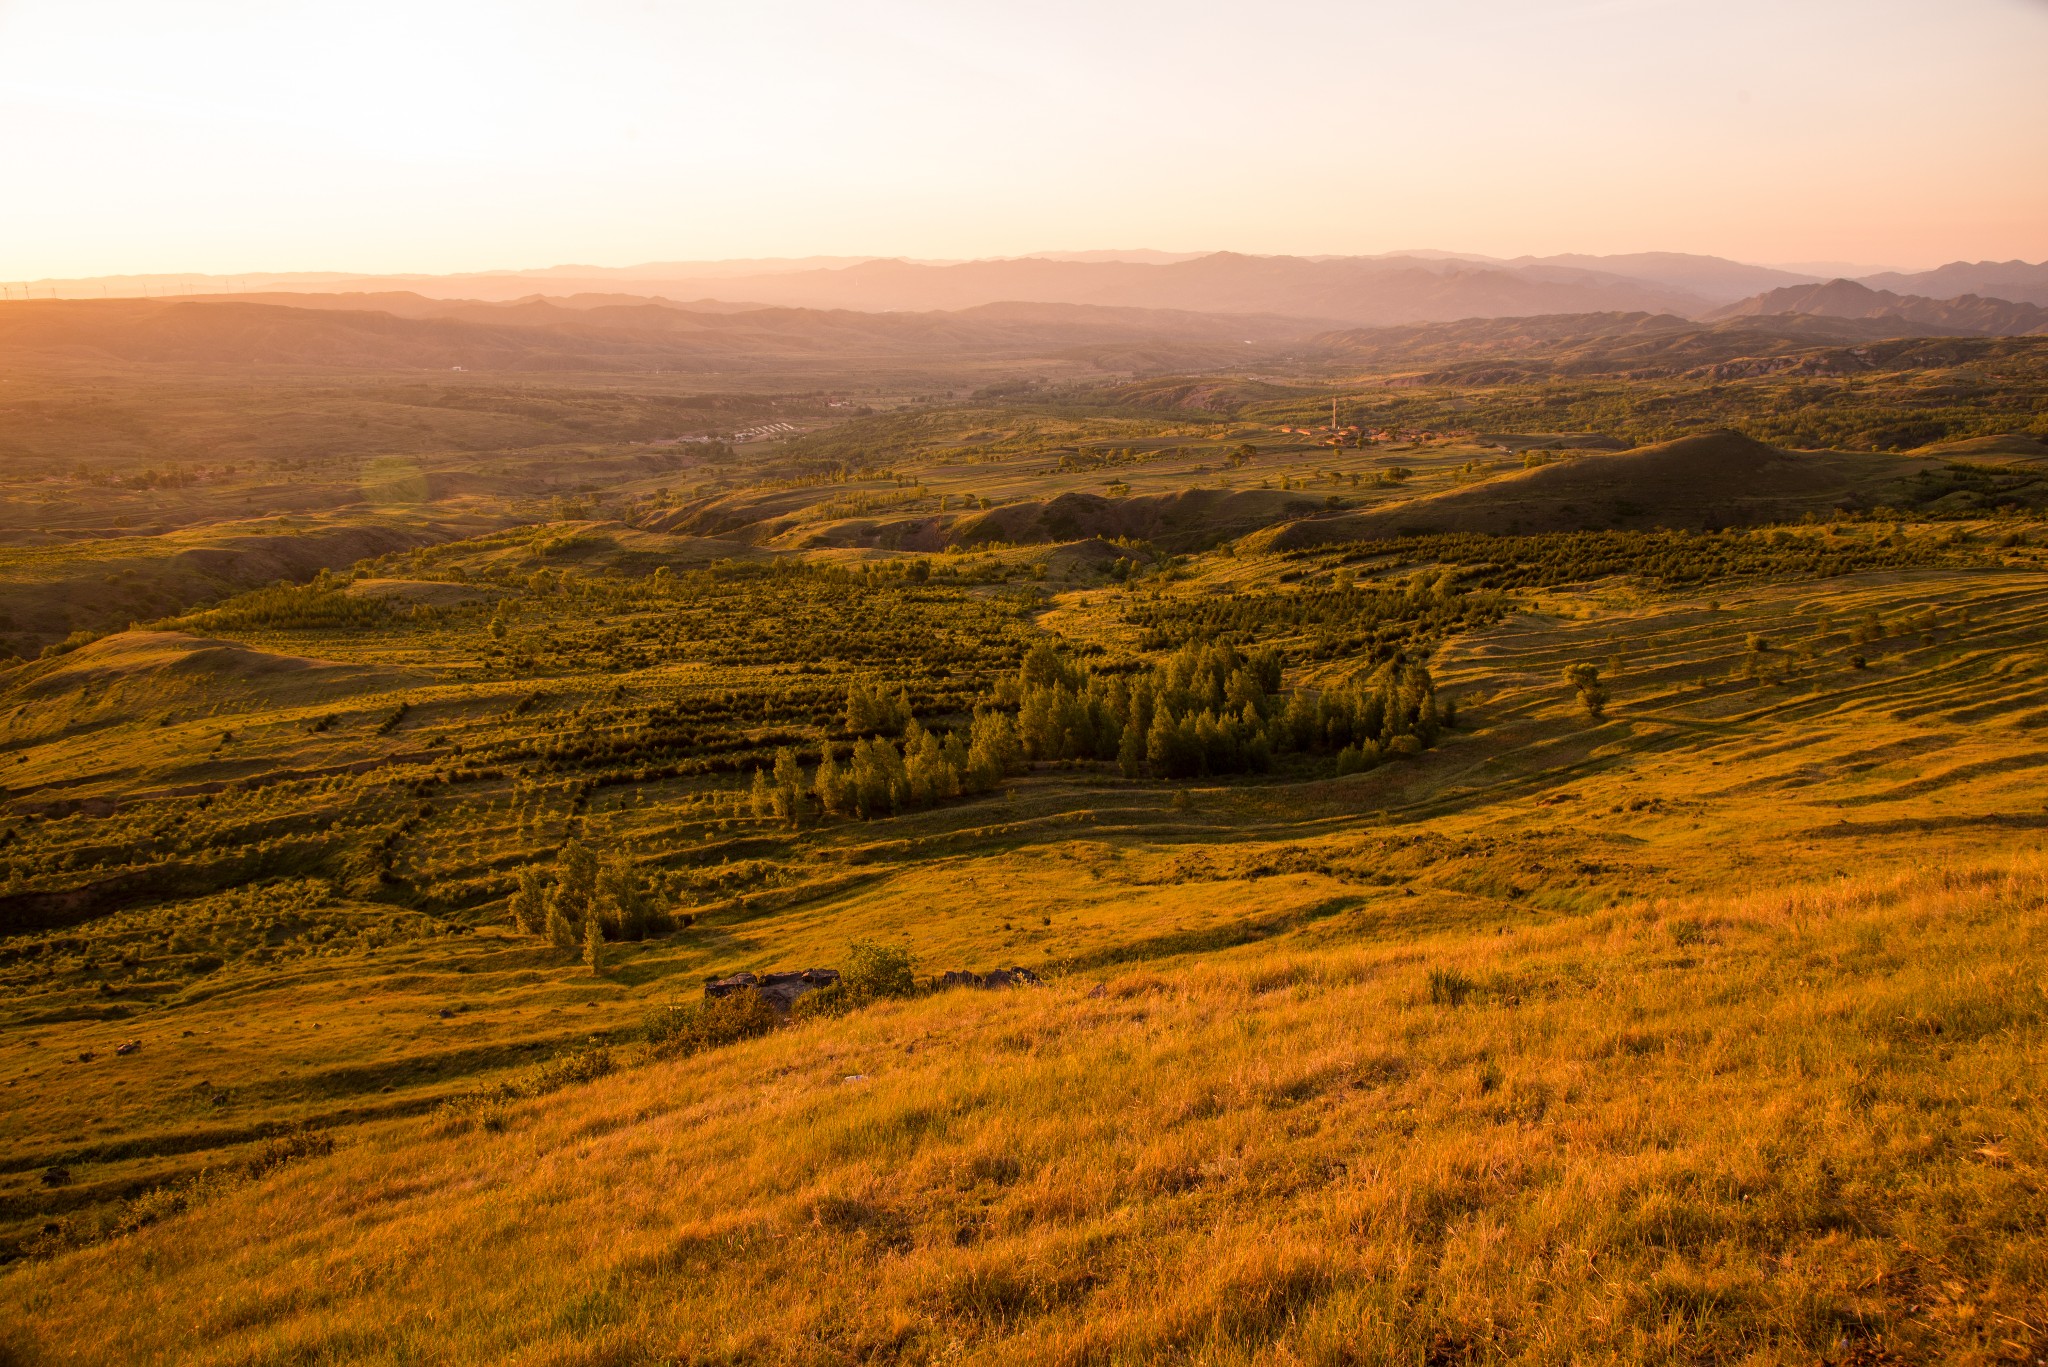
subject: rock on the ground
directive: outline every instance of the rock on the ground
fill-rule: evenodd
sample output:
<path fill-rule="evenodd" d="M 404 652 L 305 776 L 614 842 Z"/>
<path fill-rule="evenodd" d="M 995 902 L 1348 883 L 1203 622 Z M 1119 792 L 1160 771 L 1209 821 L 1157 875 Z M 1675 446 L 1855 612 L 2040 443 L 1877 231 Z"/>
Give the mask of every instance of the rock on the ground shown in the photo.
<path fill-rule="evenodd" d="M 942 988 L 965 987 L 988 989 L 1018 986 L 1043 986 L 1042 980 L 1031 970 L 1021 967 L 1012 967 L 1007 969 L 998 968 L 984 974 L 967 971 L 951 971 L 943 975 L 939 984 Z"/>
<path fill-rule="evenodd" d="M 705 993 L 707 1000 L 715 1000 L 742 991 L 755 991 L 780 1012 L 787 1013 L 801 995 L 840 982 L 840 972 L 835 969 L 812 968 L 798 971 L 775 972 L 764 975 L 744 972 L 707 983 Z"/>

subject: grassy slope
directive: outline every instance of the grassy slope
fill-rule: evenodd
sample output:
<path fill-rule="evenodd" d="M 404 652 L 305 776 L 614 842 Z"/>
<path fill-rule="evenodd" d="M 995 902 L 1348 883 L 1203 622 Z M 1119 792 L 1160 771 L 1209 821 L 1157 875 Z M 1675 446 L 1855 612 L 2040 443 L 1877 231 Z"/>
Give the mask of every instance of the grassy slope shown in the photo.
<path fill-rule="evenodd" d="M 1 1286 L 26 1361 L 493 1361 L 1202 1360 L 1838 1360 L 1857 1351 L 1987 1362 L 2030 1352 L 2044 1311 L 2042 1145 L 2034 1056 L 2042 1041 L 2043 867 L 2026 860 L 1719 898 L 1655 902 L 1522 928 L 1471 926 L 1360 938 L 1330 926 L 1238 952 L 1068 979 L 1041 992 L 936 995 L 676 1063 L 656 1063 L 517 1107 L 502 1131 L 445 1133 L 422 1121 L 395 1123 L 130 1238 L 13 1272 Z M 1463 1004 L 1431 1000 L 1433 970 L 1470 980 Z"/>
<path fill-rule="evenodd" d="M 771 714 L 776 689 L 842 690 L 849 672 L 911 677 L 943 627 L 1005 650 L 1015 605 L 974 623 L 936 584 L 908 648 L 894 588 L 855 590 L 829 620 L 802 599 L 640 603 L 495 584 L 474 608 L 438 574 L 684 570 L 721 547 L 602 525 L 503 535 L 379 566 L 446 610 L 350 630 L 193 626 L 265 653 L 97 673 L 109 653 L 185 651 L 124 636 L 10 677 L 5 860 L 40 859 L 14 888 L 92 882 L 139 848 L 211 865 L 207 884 L 60 932 L 61 953 L 0 959 L 0 1236 L 108 1217 L 124 1198 L 245 1164 L 281 1126 L 307 1122 L 342 1145 L 114 1241 L 0 1271 L 0 1321 L 25 1360 L 500 1361 L 1233 1358 L 1983 1360 L 2040 1350 L 2039 1137 L 2029 1072 L 2040 1054 L 2040 753 L 2048 595 L 2034 552 L 1973 547 L 1916 570 L 1655 594 L 1620 582 L 1516 594 L 1527 610 L 1445 648 L 1432 665 L 1476 726 L 1416 762 L 1339 780 L 1307 768 L 1180 791 L 1091 768 L 1044 769 L 995 798 L 789 835 L 740 811 L 736 776 L 702 774 L 582 792 L 573 765 L 445 782 L 461 754 L 634 735 L 640 707 L 731 703 L 685 722 L 746 744 L 812 720 L 807 701 Z M 947 416 L 903 463 L 926 492 L 883 515 L 929 516 L 938 496 L 1291 484 L 1361 502 L 1458 487 L 1507 463 L 1468 443 L 1338 453 L 1205 419 L 1182 430 L 1101 418 L 967 434 Z M 857 937 L 909 942 L 925 972 L 1017 962 L 1058 971 L 1045 993 L 927 997 L 518 1104 L 506 1131 L 445 1134 L 426 1111 L 566 1048 L 629 1036 L 645 1010 L 724 970 L 838 962 Z M 501 925 L 509 874 L 574 832 L 684 878 L 698 926 L 615 954 L 604 979 Z M 214 891 L 246 847 L 281 833 L 324 849 L 307 869 L 400 827 L 397 891 L 325 881 Z M 1204 559 L 1146 588 L 1179 595 L 1327 577 L 1335 563 L 1245 555 Z M 1121 589 L 1061 585 L 1037 625 L 1122 653 L 1134 644 Z M 1615 683 L 1614 713 L 1589 725 L 1556 680 L 1564 665 L 1592 661 Z M 910 491 L 830 434 L 793 449 L 871 467 L 817 498 Z M 827 626 L 836 639 L 823 674 L 790 669 L 772 653 Z M 604 479 L 644 495 L 720 474 L 638 472 L 628 455 Z M 1476 984 L 1462 1006 L 1429 1000 L 1440 967 Z M 496 596 L 517 609 L 501 646 L 484 632 Z M 1060 454 L 1175 453 L 1059 469 Z M 1864 610 L 1884 614 L 1881 641 L 1852 638 Z M 1249 435 L 1263 453 L 1240 471 L 1223 460 Z"/>
<path fill-rule="evenodd" d="M 344 1148 L 137 1235 L 10 1273 L 2 1284 L 47 1355 L 139 1359 L 203 1337 L 224 1361 L 394 1359 L 435 1346 L 485 1362 L 527 1344 L 548 1361 L 630 1361 L 642 1354 L 825 1361 L 864 1353 L 1052 1358 L 1411 1352 L 1695 1357 L 1710 1350 L 1806 1361 L 1846 1336 L 1965 1359 L 2041 1322 L 2038 1253 L 2025 1230 L 2039 1153 L 2026 1071 L 2040 1043 L 2038 872 L 2012 851 L 2043 823 L 2033 742 L 2048 586 L 2021 569 L 1916 571 L 1717 590 L 1719 606 L 1612 585 L 1535 596 L 1535 611 L 1451 644 L 1438 667 L 1481 725 L 1422 760 L 1351 779 L 1207 787 L 1183 809 L 1166 788 L 1054 770 L 995 800 L 811 832 L 786 853 L 812 881 L 729 900 L 693 933 L 629 947 L 601 982 L 501 930 L 439 937 L 347 899 L 297 914 L 339 928 L 323 956 L 239 962 L 117 1022 L 89 1019 L 90 993 L 61 992 L 9 1032 L 4 1065 L 18 1096 L 8 1199 L 29 1202 L 44 1164 L 76 1167 L 73 1206 L 241 1161 L 277 1123 L 308 1120 L 345 1136 Z M 1044 995 L 934 997 L 526 1103 L 505 1135 L 438 1136 L 419 1111 L 550 1051 L 629 1030 L 644 1009 L 720 970 L 833 961 L 856 936 L 907 940 L 929 970 L 1018 962 L 1067 968 Z M 743 839 L 747 824 L 677 809 L 659 786 L 600 798 L 585 827 L 638 849 Z M 1588 726 L 1554 682 L 1564 662 L 1620 659 L 1613 716 Z M 1933 603 L 1944 626 L 1855 645 L 1845 628 L 1869 609 L 1894 622 Z M 1452 965 L 1480 985 L 1463 1008 L 1429 1003 L 1428 970 Z M 1109 624 L 1101 590 L 1074 595 L 1047 625 Z M 1752 633 L 1774 640 L 1783 683 L 1744 678 Z M 1801 879 L 1819 891 L 1730 896 Z"/>

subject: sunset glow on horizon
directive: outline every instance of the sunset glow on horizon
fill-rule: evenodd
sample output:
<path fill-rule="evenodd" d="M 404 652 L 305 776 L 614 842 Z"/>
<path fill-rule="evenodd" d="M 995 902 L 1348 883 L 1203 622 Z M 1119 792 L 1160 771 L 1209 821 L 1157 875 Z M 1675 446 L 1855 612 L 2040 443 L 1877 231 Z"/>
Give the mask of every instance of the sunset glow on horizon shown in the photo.
<path fill-rule="evenodd" d="M 2038 69 L 2048 49 L 2048 6 L 2028 0 L 1736 2 L 1712 7 L 1648 0 L 1340 4 L 959 6 L 903 0 L 856 8 L 801 0 L 746 6 L 642 3 L 354 6 L 0 0 L 0 136 L 8 172 L 0 278 L 17 281 L 123 273 L 327 270 L 413 272 L 823 254 L 958 258 L 1109 247 L 1362 254 L 1426 247 L 1495 255 L 1686 251 L 1764 262 L 1923 268 L 1953 259 L 2048 258 L 2048 121 L 2038 112 Z"/>

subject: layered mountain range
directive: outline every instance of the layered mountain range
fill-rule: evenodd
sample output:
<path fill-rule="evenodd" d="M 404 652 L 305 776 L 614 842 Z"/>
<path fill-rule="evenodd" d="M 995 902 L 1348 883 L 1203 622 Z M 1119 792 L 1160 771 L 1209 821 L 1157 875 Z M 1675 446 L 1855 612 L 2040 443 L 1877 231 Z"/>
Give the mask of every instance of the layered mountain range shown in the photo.
<path fill-rule="evenodd" d="M 1939 298 L 1875 289 L 1858 282 L 1840 279 L 1829 282 L 1777 288 L 1710 313 L 1709 321 L 1794 315 L 1878 321 L 1923 335 L 2024 335 L 2048 332 L 2048 306 L 1969 294 L 1953 298 Z"/>
<path fill-rule="evenodd" d="M 1733 310 L 1803 312 L 1850 309 L 1832 316 L 1872 317 L 1888 311 L 1915 324 L 1982 332 L 2032 331 L 2032 316 L 1968 307 L 1944 312 L 1914 301 L 1976 298 L 2048 306 L 2048 263 L 1958 263 L 1918 274 L 1889 273 L 1859 282 L 1875 302 L 1813 275 L 1706 256 L 1671 253 L 1492 258 L 1419 251 L 1372 257 L 1255 256 L 1224 252 L 1196 255 L 1135 251 L 1064 253 L 956 262 L 847 258 L 659 263 L 627 268 L 573 266 L 452 276 L 345 276 L 333 274 L 236 278 L 43 282 L 27 292 L 75 297 L 142 293 L 291 295 L 277 302 L 309 303 L 307 296 L 342 296 L 381 309 L 397 294 L 502 304 L 532 297 L 688 301 L 698 311 L 792 308 L 895 312 L 957 311 L 997 303 L 1069 304 L 1213 314 L 1265 314 L 1326 326 L 1382 326 L 1476 318 L 1641 311 L 1701 320 Z M 1780 296 L 1780 292 L 1827 285 L 1832 295 Z"/>

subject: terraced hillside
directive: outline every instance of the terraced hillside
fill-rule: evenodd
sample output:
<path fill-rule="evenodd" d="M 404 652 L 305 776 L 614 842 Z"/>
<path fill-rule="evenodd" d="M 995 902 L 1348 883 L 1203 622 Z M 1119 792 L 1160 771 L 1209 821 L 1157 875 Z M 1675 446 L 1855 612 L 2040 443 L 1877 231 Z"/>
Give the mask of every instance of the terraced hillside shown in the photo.
<path fill-rule="evenodd" d="M 1572 1085 L 1530 1081 L 1438 1034 L 1424 966 L 1486 963 L 1504 984 L 1591 943 L 1633 965 L 1644 925 L 1715 926 L 1675 945 L 1761 945 L 1795 930 L 1726 901 L 1730 883 L 1818 888 L 1798 895 L 1889 936 L 1882 909 L 1952 895 L 1913 882 L 1932 855 L 1957 868 L 2000 869 L 2042 824 L 2034 730 L 2048 697 L 2034 681 L 2048 635 L 2048 584 L 2028 547 L 1998 547 L 1981 526 L 1876 528 L 1728 534 L 1755 547 L 1747 569 L 1676 589 L 1638 575 L 1510 588 L 1507 616 L 1422 648 L 1459 719 L 1431 750 L 1350 775 L 1304 754 L 1257 778 L 1169 783 L 1097 761 L 1038 766 L 979 796 L 862 820 L 814 812 L 796 828 L 750 795 L 752 766 L 848 736 L 848 690 L 877 677 L 933 726 L 961 725 L 1046 632 L 1106 670 L 1182 619 L 1282 651 L 1289 685 L 1324 687 L 1347 669 L 1316 603 L 1458 577 L 1457 543 L 1408 542 L 1399 563 L 1342 552 L 1208 558 L 1173 577 L 1049 586 L 999 559 L 909 577 L 891 560 L 863 569 L 729 566 L 618 576 L 615 545 L 567 568 L 502 575 L 503 536 L 409 557 L 413 578 L 255 595 L 161 630 L 112 636 L 13 678 L 6 908 L 13 921 L 8 1207 L 22 1249 L 85 1244 L 8 1282 L 35 1297 L 125 1249 L 184 1239 L 153 1296 L 196 1295 L 212 1202 L 305 1201 L 324 1174 L 442 1162 L 445 1104 L 595 1045 L 633 1053 L 648 1012 L 724 972 L 838 961 L 861 940 L 905 947 L 923 971 L 1022 963 L 1056 984 L 1043 999 L 976 1006 L 954 995 L 813 1024 L 706 1064 L 648 1063 L 589 1100 L 685 1085 L 755 1097 L 728 1069 L 840 1069 L 916 1089 L 916 1056 L 1004 1058 L 1004 1030 L 1104 1049 L 1134 1006 L 1163 993 L 1152 1045 L 1219 1059 L 1201 1031 L 1240 981 L 1325 984 L 1242 1018 L 1293 1038 L 1321 1013 L 1393 992 L 1379 1028 L 1326 1047 L 1403 1061 L 1383 1084 L 1421 1108 L 1462 1107 L 1460 1068 L 1507 1087 L 1498 1124 L 1530 1128 Z M 1244 1274 L 1294 1308 L 1239 1322 L 1196 1296 L 1164 1341 L 1106 1311 L 1146 1285 L 1134 1266 L 1062 1291 L 972 1280 L 1032 1240 L 1056 1270 L 1072 1218 L 1008 1205 L 990 1252 L 939 1255 L 936 1210 L 866 1166 L 786 1186 L 778 1136 L 842 1121 L 746 1121 L 761 1182 L 730 1228 L 771 1231 L 795 1209 L 842 1255 L 904 1261 L 903 1304 L 923 1306 L 927 1276 L 959 1288 L 900 1345 L 1024 1344 L 1087 1304 L 1093 1331 L 1125 1344 L 1294 1342 L 1316 1315 L 1359 1315 L 1373 1262 Z M 628 857 L 686 926 L 609 946 L 602 974 L 508 921 L 505 897 L 571 840 Z M 401 1340 L 356 1329 L 367 1284 L 335 1301 L 274 1303 L 220 1338 L 223 1353 L 396 1352 Z M 700 1254 L 691 1292 L 657 1315 L 613 1299 L 587 1323 L 473 1339 L 479 1361 L 520 1342 L 716 1342 Z M 1220 1174 L 1104 1198 L 1243 1220 L 1253 1190 Z M 589 1147 L 549 1117 L 586 1105 L 575 1089 L 518 1106 L 502 1144 Z M 1904 566 L 1809 578 L 1813 545 L 1860 537 Z M 138 1221 L 134 1193 L 187 1192 L 197 1214 L 101 1245 L 94 1231 Z M 1016 1103 L 964 1100 L 951 1112 L 990 1145 Z M 1698 1321 L 1744 1343 L 1775 1293 Z M 1202 1146 L 1274 1103 L 1229 1091 Z M 1589 663 L 1610 695 L 1596 721 L 1561 673 Z M 451 1263 L 426 1281 L 450 1308 L 483 1306 Z M 1022 1043 L 1008 1088 L 1073 1054 Z M 1851 1295 L 1874 1332 L 1905 1333 L 1900 1307 Z M 221 1174 L 252 1164 L 285 1173 L 199 1201 Z M 675 1100 L 611 1132 L 672 1136 Z M 92 1338 L 93 1352 L 143 1353 L 148 1334 Z M 1011 1141 L 994 1192 L 1034 1169 Z M 1308 1219 L 1299 1177 L 1269 1216 Z M 870 1151 L 907 1160 L 926 1146 L 908 1132 Z M 1511 988 L 1474 986 L 1508 1029 Z M 1647 1301 L 1621 1317 L 1638 1334 L 1665 1322 Z M 1559 1056 L 1499 1045 L 1546 1078 Z M 675 1210 L 655 1226 L 680 1231 L 721 1217 Z M 1417 1200 L 1412 1170 L 1374 1199 Z M 1440 1261 L 1418 1291 L 1454 1299 Z M 305 1231 L 261 1256 L 289 1268 Z M 1821 1258 L 1800 1233 L 1771 1256 Z M 811 1285 L 770 1258 L 757 1275 Z"/>
<path fill-rule="evenodd" d="M 1697 404 L 1770 407 L 1792 380 L 1612 394 L 1344 385 L 1254 367 L 1063 389 L 1013 375 L 977 398 L 787 391 L 683 402 L 666 382 L 451 385 L 372 415 L 347 461 L 346 397 L 279 387 L 220 431 L 259 446 L 279 404 L 307 402 L 306 449 L 256 469 L 140 460 L 82 383 L 14 471 L 0 581 L 18 650 L 0 683 L 0 1362 L 1504 1361 L 2021 1362 L 2048 1350 L 2035 1063 L 2041 1049 L 2048 611 L 2039 434 L 2016 422 L 1987 352 L 1949 358 L 1936 443 L 1798 450 L 1763 438 L 1843 411 L 1702 431 Z M 729 974 L 838 968 L 786 1018 L 753 993 L 706 994 Z M 1023 986 L 977 991 L 945 974 L 1023 968 Z M 506 431 L 455 441 L 473 403 Z M 63 433 L 114 432 L 66 465 Z"/>

